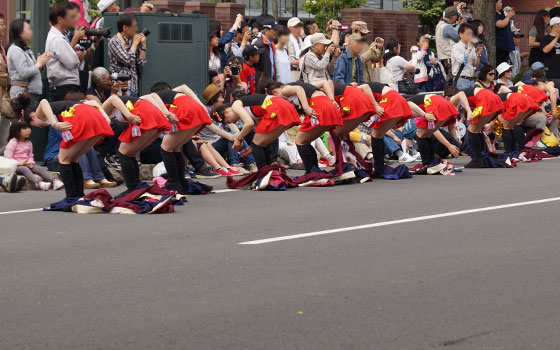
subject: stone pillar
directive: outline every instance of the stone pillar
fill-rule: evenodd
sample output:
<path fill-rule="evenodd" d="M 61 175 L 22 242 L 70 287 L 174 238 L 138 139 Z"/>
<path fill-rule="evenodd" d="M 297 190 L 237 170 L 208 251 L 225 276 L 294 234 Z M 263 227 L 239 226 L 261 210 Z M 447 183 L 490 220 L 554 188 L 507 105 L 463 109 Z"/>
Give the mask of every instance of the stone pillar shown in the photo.
<path fill-rule="evenodd" d="M 4 47 L 8 45 L 8 32 L 9 26 L 12 21 L 16 19 L 16 0 L 2 0 L 0 3 L 0 11 L 4 16 L 5 23 L 7 27 L 4 36 L 0 37 L 0 40 L 4 43 Z"/>
<path fill-rule="evenodd" d="M 198 2 L 185 2 L 184 5 L 184 13 L 189 14 L 193 12 L 194 11 L 200 11 L 205 14 L 209 16 L 209 20 L 214 20 L 216 16 L 216 3 Z"/>
<path fill-rule="evenodd" d="M 168 8 L 174 13 L 184 13 L 185 1 L 177 0 L 151 0 L 150 3 L 153 4 L 156 10 L 162 8 Z"/>

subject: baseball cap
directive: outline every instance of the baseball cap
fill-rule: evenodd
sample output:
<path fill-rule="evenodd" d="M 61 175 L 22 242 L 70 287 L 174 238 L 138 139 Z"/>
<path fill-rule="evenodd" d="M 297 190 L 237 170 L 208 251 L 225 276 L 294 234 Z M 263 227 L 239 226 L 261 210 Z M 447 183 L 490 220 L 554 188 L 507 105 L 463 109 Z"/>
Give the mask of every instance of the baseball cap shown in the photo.
<path fill-rule="evenodd" d="M 559 24 L 560 22 L 560 17 L 553 17 L 552 19 L 551 17 L 549 24 L 550 26 L 554 26 L 555 24 Z"/>
<path fill-rule="evenodd" d="M 261 54 L 264 52 L 264 48 L 258 48 L 257 46 L 253 45 L 250 45 L 246 46 L 242 53 L 244 58 L 247 58 L 257 54 Z"/>
<path fill-rule="evenodd" d="M 459 13 L 457 8 L 452 6 L 448 7 L 447 7 L 444 12 L 444 17 L 446 18 L 450 18 L 455 16 L 459 16 Z"/>
<path fill-rule="evenodd" d="M 263 19 L 260 25 L 260 30 L 269 29 L 277 30 L 279 27 L 278 23 L 273 19 L 275 18 L 267 18 Z"/>
<path fill-rule="evenodd" d="M 204 89 L 202 95 L 206 103 L 207 103 L 211 100 L 222 91 L 220 89 L 217 85 L 213 84 L 210 84 Z"/>
<path fill-rule="evenodd" d="M 287 26 L 290 27 L 295 27 L 299 25 L 303 25 L 303 23 L 298 17 L 294 17 L 289 20 L 288 19 Z"/>
<path fill-rule="evenodd" d="M 533 80 L 532 79 L 532 70 L 526 70 L 522 75 L 522 79 L 523 83 L 527 84 L 531 84 Z"/>
<path fill-rule="evenodd" d="M 509 64 L 505 62 L 500 63 L 496 69 L 498 76 L 499 76 L 503 73 L 510 69 L 511 69 L 512 65 Z"/>
<path fill-rule="evenodd" d="M 108 8 L 114 3 L 118 1 L 115 0 L 100 0 L 97 5 L 99 11 L 102 12 L 103 12 Z"/>
<path fill-rule="evenodd" d="M 353 30 L 357 30 L 361 33 L 367 34 L 370 31 L 367 29 L 367 25 L 365 22 L 361 21 L 354 21 L 353 23 L 352 21 L 351 28 Z"/>
<path fill-rule="evenodd" d="M 359 34 L 355 33 L 353 34 L 351 34 L 348 38 L 348 42 L 353 41 L 366 41 L 366 39 Z"/>
<path fill-rule="evenodd" d="M 241 57 L 237 56 L 232 56 L 228 58 L 227 63 L 230 64 L 234 63 L 235 62 L 243 63 L 244 61 L 245 60 Z"/>
<path fill-rule="evenodd" d="M 329 45 L 333 42 L 332 41 L 327 39 L 323 33 L 314 33 L 316 34 L 311 35 L 310 40 L 311 44 L 313 45 L 317 43 L 320 43 L 325 45 Z"/>
<path fill-rule="evenodd" d="M 534 62 L 531 66 L 531 70 L 537 70 L 541 69 L 544 70 L 548 70 L 548 68 L 544 66 L 544 64 L 540 62 Z"/>

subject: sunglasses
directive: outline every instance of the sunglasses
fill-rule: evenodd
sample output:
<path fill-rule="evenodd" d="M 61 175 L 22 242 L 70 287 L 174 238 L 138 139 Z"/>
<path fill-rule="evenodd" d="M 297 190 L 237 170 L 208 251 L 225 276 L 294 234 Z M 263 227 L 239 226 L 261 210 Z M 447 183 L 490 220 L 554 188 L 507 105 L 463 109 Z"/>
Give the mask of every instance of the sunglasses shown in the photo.
<path fill-rule="evenodd" d="M 492 73 L 488 73 L 488 75 L 493 76 L 495 76 L 495 74 L 493 71 Z"/>

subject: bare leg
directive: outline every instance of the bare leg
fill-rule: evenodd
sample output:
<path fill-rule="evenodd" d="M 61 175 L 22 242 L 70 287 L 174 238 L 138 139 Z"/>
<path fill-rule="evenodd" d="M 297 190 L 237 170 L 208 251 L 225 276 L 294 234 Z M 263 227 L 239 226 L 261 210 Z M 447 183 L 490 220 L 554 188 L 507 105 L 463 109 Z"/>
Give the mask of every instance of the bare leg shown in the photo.
<path fill-rule="evenodd" d="M 348 134 L 359 126 L 359 124 L 368 119 L 371 116 L 368 114 L 366 114 L 362 116 L 361 117 L 350 120 L 348 120 L 344 121 L 342 126 L 337 126 L 334 131 L 334 133 L 342 139 L 344 139 Z"/>
<path fill-rule="evenodd" d="M 131 142 L 121 142 L 119 148 L 119 152 L 124 155 L 129 157 L 133 157 L 140 151 L 145 148 L 145 145 L 153 142 L 160 134 L 156 130 L 147 130 L 142 132 L 141 136 L 135 139 Z"/>
<path fill-rule="evenodd" d="M 213 154 L 208 146 L 208 144 L 204 144 L 200 146 L 199 151 L 203 159 L 214 169 L 219 169 L 220 165 L 214 157 Z"/>

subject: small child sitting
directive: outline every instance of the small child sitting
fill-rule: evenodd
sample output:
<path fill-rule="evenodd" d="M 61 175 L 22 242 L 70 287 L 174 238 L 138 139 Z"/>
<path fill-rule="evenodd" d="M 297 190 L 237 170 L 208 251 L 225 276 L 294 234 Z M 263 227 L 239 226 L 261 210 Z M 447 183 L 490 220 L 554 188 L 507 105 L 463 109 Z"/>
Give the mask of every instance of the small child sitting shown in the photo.
<path fill-rule="evenodd" d="M 26 121 L 15 121 L 11 123 L 8 141 L 4 155 L 7 159 L 12 159 L 18 162 L 16 174 L 25 176 L 27 180 L 34 184 L 34 189 L 48 191 L 52 186 L 54 190 L 59 190 L 64 186 L 62 182 L 51 175 L 43 168 L 35 164 L 33 153 L 33 146 L 29 138 L 31 134 L 31 127 Z M 35 174 L 40 175 L 44 181 L 37 180 Z"/>

